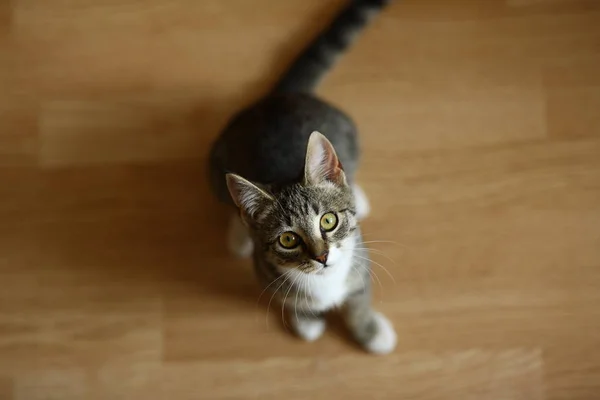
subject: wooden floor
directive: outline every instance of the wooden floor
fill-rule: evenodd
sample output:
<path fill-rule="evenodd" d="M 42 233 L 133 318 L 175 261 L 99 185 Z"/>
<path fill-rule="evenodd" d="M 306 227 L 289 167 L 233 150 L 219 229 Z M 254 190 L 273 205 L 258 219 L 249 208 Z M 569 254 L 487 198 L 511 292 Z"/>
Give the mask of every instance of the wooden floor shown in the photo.
<path fill-rule="evenodd" d="M 364 224 L 367 240 L 396 242 L 371 244 L 392 260 L 374 253 L 372 258 L 389 271 L 375 265 L 376 304 L 397 326 L 400 344 L 394 354 L 380 358 L 364 354 L 336 327 L 313 345 L 296 340 L 281 326 L 279 308 L 268 314 L 247 262 L 232 259 L 224 249 L 226 211 L 208 192 L 205 166 L 208 147 L 231 113 L 266 91 L 295 53 L 343 3 L 339 0 L 4 0 L 0 2 L 0 400 L 233 399 L 600 400 L 600 0 L 397 0 L 365 33 L 323 84 L 320 93 L 352 114 L 361 129 L 365 159 L 359 177 L 372 201 L 373 213 Z"/>

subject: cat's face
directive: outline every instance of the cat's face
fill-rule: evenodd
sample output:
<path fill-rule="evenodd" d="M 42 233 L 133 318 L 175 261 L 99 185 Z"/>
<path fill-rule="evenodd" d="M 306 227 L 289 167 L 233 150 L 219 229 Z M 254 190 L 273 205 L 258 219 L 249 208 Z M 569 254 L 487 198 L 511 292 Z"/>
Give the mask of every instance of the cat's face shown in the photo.
<path fill-rule="evenodd" d="M 352 191 L 347 187 L 338 187 L 333 185 L 313 186 L 304 186 L 299 184 L 286 188 L 276 195 L 274 204 L 261 220 L 250 225 L 263 247 L 259 249 L 267 260 L 281 269 L 296 268 L 305 273 L 326 273 L 326 269 L 333 270 L 338 263 L 343 262 L 350 256 L 354 243 L 353 238 L 357 228 Z"/>
<path fill-rule="evenodd" d="M 238 176 L 232 175 L 228 176 L 228 183 L 230 191 L 257 243 L 256 251 L 261 251 L 264 258 L 282 271 L 294 269 L 310 274 L 325 274 L 336 269 L 336 265 L 347 262 L 352 253 L 357 223 L 353 192 L 347 184 L 333 147 L 325 137 L 318 133 L 313 133 L 309 141 L 306 159 L 305 176 L 303 182 L 270 191 L 264 190 Z"/>

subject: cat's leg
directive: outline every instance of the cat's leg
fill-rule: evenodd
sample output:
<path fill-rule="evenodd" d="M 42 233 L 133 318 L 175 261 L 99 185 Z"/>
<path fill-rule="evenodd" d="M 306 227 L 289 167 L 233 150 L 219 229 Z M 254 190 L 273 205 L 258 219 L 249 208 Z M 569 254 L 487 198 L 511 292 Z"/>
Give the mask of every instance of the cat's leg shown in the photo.
<path fill-rule="evenodd" d="M 289 309 L 288 307 L 290 322 L 296 334 L 305 341 L 311 342 L 316 340 L 321 337 L 326 327 L 326 323 L 324 317 L 318 313 L 313 314 L 309 311 L 304 311 Z"/>
<path fill-rule="evenodd" d="M 390 321 L 382 314 L 373 310 L 370 304 L 370 291 L 366 289 L 349 296 L 346 301 L 342 310 L 345 321 L 354 339 L 366 350 L 375 354 L 387 354 L 394 350 L 397 340 L 396 333 Z"/>
<path fill-rule="evenodd" d="M 362 220 L 368 216 L 370 212 L 370 204 L 368 199 L 363 189 L 356 183 L 352 185 L 352 188 L 355 200 L 357 217 L 358 220 Z"/>
<path fill-rule="evenodd" d="M 253 242 L 246 227 L 241 220 L 239 214 L 233 213 L 230 219 L 228 230 L 228 250 L 234 255 L 241 258 L 246 258 L 251 256 L 253 251 Z"/>

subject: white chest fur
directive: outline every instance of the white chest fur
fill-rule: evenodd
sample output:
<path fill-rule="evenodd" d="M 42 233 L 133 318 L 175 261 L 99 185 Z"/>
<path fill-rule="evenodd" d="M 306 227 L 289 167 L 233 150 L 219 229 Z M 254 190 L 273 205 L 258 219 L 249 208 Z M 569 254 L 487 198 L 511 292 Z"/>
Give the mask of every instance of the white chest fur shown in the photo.
<path fill-rule="evenodd" d="M 345 298 L 348 289 L 347 284 L 347 279 L 352 267 L 352 250 L 354 239 L 349 239 L 343 244 L 341 249 L 334 248 L 330 250 L 330 259 L 334 259 L 335 263 L 321 275 L 311 275 L 307 277 L 306 291 L 310 299 L 310 306 L 316 310 L 325 310 L 341 304 Z"/>
<path fill-rule="evenodd" d="M 334 307 L 342 303 L 345 297 L 347 291 L 345 275 L 343 278 L 333 275 L 331 276 L 318 276 L 310 277 L 307 286 L 307 293 L 309 297 L 311 308 L 321 311 Z"/>

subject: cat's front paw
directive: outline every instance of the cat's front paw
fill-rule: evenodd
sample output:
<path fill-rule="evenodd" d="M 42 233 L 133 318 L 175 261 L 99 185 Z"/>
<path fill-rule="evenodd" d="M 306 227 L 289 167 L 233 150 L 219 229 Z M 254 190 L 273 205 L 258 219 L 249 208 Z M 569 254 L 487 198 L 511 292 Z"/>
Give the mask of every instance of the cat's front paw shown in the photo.
<path fill-rule="evenodd" d="M 387 354 L 391 352 L 395 349 L 397 342 L 397 336 L 392 324 L 385 316 L 377 312 L 373 316 L 374 326 L 373 324 L 374 332 L 372 337 L 363 344 L 366 350 L 375 354 Z"/>
<path fill-rule="evenodd" d="M 326 327 L 326 323 L 324 319 L 318 318 L 309 319 L 309 318 L 301 318 L 292 317 L 292 325 L 297 335 L 305 341 L 312 342 L 316 340 L 321 337 L 324 332 Z"/>

